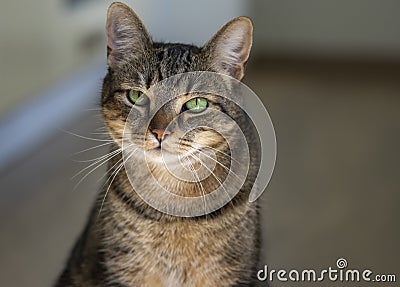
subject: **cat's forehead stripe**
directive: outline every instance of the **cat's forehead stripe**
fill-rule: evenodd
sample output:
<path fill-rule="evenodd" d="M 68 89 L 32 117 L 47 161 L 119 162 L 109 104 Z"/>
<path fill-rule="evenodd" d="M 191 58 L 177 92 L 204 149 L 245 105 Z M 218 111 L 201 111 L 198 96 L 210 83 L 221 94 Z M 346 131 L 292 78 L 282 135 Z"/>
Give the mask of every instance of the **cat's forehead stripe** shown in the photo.
<path fill-rule="evenodd" d="M 194 46 L 186 45 L 180 45 L 168 44 L 164 45 L 158 44 L 160 50 L 156 54 L 157 64 L 156 62 L 157 67 L 156 71 L 158 79 L 158 81 L 162 80 L 177 73 L 181 73 L 189 71 L 193 62 L 193 54 L 199 52 L 199 48 Z"/>

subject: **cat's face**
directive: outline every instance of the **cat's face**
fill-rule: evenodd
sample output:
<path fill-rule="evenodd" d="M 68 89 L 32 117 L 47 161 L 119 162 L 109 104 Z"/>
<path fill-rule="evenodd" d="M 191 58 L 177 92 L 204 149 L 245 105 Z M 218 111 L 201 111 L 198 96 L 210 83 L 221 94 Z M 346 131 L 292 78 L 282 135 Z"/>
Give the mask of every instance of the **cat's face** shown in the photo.
<path fill-rule="evenodd" d="M 174 84 L 170 85 L 171 99 L 160 106 L 160 95 L 154 94 L 152 87 L 176 74 L 198 71 L 212 71 L 231 76 L 239 80 L 243 77 L 244 67 L 250 53 L 252 28 L 250 20 L 241 16 L 225 25 L 202 49 L 190 45 L 153 43 L 140 20 L 128 7 L 122 4 L 114 4 L 109 9 L 107 22 L 108 54 L 109 72 L 104 81 L 102 100 L 104 118 L 111 136 L 121 148 L 123 139 L 137 148 L 145 151 L 149 164 L 155 173 L 155 177 L 162 179 L 161 184 L 175 185 L 177 194 L 185 184 L 185 195 L 198 196 L 200 192 L 211 192 L 226 175 L 230 165 L 230 147 L 225 138 L 217 130 L 223 130 L 235 137 L 235 127 L 230 120 L 220 120 L 214 124 L 214 129 L 203 127 L 201 123 L 213 122 L 215 110 L 224 114 L 239 123 L 244 116 L 237 105 L 217 95 L 210 93 L 185 93 L 173 97 L 176 93 Z M 205 187 L 200 191 L 194 183 L 173 182 L 164 165 L 165 161 L 171 160 L 170 166 L 179 169 L 200 170 L 201 162 L 207 159 L 207 153 L 210 149 L 217 156 L 213 159 L 218 162 L 214 171 L 215 176 L 204 182 Z M 187 126 L 198 126 L 188 130 Z M 178 81 L 175 85 L 183 85 Z"/>

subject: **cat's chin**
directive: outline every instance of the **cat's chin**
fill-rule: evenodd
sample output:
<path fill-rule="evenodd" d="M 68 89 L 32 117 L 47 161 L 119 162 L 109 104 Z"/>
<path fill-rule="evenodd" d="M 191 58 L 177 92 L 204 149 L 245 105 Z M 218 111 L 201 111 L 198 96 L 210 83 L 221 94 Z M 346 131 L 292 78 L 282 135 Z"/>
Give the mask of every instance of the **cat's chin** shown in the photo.
<path fill-rule="evenodd" d="M 168 164 L 179 163 L 179 161 L 177 161 L 177 157 L 169 151 L 165 149 L 161 150 L 161 148 L 155 148 L 145 151 L 146 155 L 146 160 L 153 162 L 151 163 L 164 164 Z"/>

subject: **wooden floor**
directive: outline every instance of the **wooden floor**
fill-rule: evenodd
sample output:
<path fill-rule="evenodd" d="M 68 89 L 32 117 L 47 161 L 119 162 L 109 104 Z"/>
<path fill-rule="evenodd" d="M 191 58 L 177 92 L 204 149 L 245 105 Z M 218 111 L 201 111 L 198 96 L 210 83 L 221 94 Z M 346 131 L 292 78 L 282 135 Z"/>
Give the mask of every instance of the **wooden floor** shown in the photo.
<path fill-rule="evenodd" d="M 396 274 L 400 281 L 400 259 L 399 255 L 400 229 L 400 164 L 400 66 L 369 63 L 324 62 L 263 60 L 250 63 L 245 81 L 264 102 L 274 123 L 278 146 L 276 169 L 267 190 L 260 199 L 263 217 L 263 257 L 260 267 L 267 263 L 269 269 L 325 269 L 336 266 L 336 260 L 341 257 L 346 258 L 350 269 L 370 269 L 376 274 Z M 103 183 L 99 180 L 106 168 L 97 169 L 81 183 L 76 190 L 72 191 L 79 178 L 70 180 L 71 176 L 86 165 L 70 161 L 68 155 L 99 143 L 82 140 L 66 134 L 55 134 L 54 138 L 48 141 L 43 148 L 16 165 L 0 178 L 0 286 L 24 286 L 37 287 L 50 286 L 61 269 L 66 256 L 82 226 L 96 192 Z M 87 136 L 101 125 L 96 111 L 86 113 L 80 121 L 68 129 Z M 366 286 L 365 283 L 335 283 L 327 281 L 305 284 L 280 283 L 275 280 L 269 286 Z M 105 147 L 75 156 L 79 160 L 94 158 L 106 153 Z M 387 283 L 379 286 L 397 286 Z"/>

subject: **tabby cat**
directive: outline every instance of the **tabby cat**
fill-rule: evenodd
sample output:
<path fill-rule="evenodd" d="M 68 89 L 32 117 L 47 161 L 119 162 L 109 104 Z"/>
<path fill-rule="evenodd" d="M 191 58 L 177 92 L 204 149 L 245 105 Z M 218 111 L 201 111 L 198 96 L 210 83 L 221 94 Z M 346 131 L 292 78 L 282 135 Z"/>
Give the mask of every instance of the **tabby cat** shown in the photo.
<path fill-rule="evenodd" d="M 109 189 L 100 193 L 84 231 L 75 245 L 65 268 L 55 286 L 119 286 L 196 287 L 219 286 L 253 286 L 259 250 L 259 220 L 257 204 L 247 200 L 258 171 L 259 150 L 253 128 L 247 116 L 237 105 L 215 95 L 183 95 L 173 100 L 160 109 L 151 121 L 146 137 L 144 149 L 152 151 L 149 165 L 165 186 L 169 186 L 179 194 L 201 195 L 199 184 L 180 180 L 171 176 L 160 161 L 160 146 L 180 142 L 179 147 L 186 150 L 195 149 L 195 143 L 200 143 L 217 151 L 218 161 L 212 176 L 201 181 L 201 192 L 210 193 L 221 182 L 214 177 L 223 180 L 227 172 L 222 166 L 229 166 L 230 148 L 219 133 L 201 127 L 180 138 L 179 127 L 167 133 L 165 129 L 171 119 L 186 111 L 188 117 L 202 117 L 213 109 L 221 111 L 234 120 L 243 130 L 250 147 L 250 168 L 245 182 L 231 202 L 209 214 L 191 217 L 181 217 L 163 213 L 149 205 L 140 197 L 129 182 L 126 168 L 117 164 L 122 161 L 121 142 L 127 117 L 134 105 L 143 110 L 150 109 L 157 99 L 146 95 L 146 91 L 154 84 L 176 74 L 195 71 L 209 71 L 227 75 L 238 80 L 242 80 L 252 44 L 252 22 L 246 17 L 235 18 L 224 26 L 202 47 L 182 44 L 153 42 L 138 16 L 126 4 L 114 3 L 108 9 L 106 29 L 108 70 L 102 89 L 102 113 L 110 136 L 115 142 L 111 150 L 117 153 L 109 162 L 109 175 L 115 175 Z M 134 176 L 140 179 L 144 167 L 137 166 Z M 157 187 L 147 186 L 148 190 L 157 196 Z M 220 128 L 230 130 L 230 126 L 226 125 Z"/>

